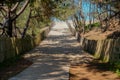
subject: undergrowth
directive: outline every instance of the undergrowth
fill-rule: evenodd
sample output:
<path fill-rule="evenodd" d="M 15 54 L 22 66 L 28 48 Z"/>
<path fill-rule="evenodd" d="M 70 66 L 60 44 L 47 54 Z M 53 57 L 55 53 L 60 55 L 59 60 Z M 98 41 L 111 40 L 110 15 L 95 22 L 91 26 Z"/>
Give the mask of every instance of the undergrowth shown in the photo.
<path fill-rule="evenodd" d="M 22 56 L 19 55 L 19 56 L 14 57 L 6 60 L 1 63 L 0 64 L 0 69 L 2 69 L 10 66 L 15 65 L 18 60 L 22 59 Z"/>
<path fill-rule="evenodd" d="M 120 62 L 113 62 L 115 63 L 110 63 L 110 70 L 115 71 L 113 72 L 117 73 L 118 76 L 120 76 Z"/>

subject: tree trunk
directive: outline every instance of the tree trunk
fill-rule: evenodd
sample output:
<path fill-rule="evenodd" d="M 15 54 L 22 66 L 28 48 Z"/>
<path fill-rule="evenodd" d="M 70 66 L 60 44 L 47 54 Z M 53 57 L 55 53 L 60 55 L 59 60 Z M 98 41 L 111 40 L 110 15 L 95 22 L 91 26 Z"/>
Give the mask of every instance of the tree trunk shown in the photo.
<path fill-rule="evenodd" d="M 30 10 L 28 18 L 23 32 L 22 37 L 23 39 L 25 37 L 27 30 L 28 29 L 30 20 L 31 14 L 32 11 Z"/>
<path fill-rule="evenodd" d="M 100 14 L 98 10 L 99 8 L 97 3 L 97 8 L 98 18 L 100 23 L 100 27 L 102 31 L 102 20 Z M 100 10 L 101 12 L 101 7 Z"/>
<path fill-rule="evenodd" d="M 92 9 L 91 5 L 92 7 L 91 2 L 88 3 L 90 4 L 89 11 L 89 30 L 91 30 L 91 21 L 92 23 L 91 14 L 91 9 Z"/>
<path fill-rule="evenodd" d="M 7 16 L 8 20 L 6 24 L 7 30 L 7 35 L 10 37 L 14 36 L 12 35 L 13 29 L 12 21 L 13 22 L 11 19 L 11 10 L 10 12 L 11 8 L 9 8 L 8 11 L 8 18 Z"/>
<path fill-rule="evenodd" d="M 107 31 L 107 30 L 109 27 L 109 19 L 108 19 L 109 17 L 109 12 L 106 13 L 107 16 L 106 17 L 108 20 L 106 20 L 105 23 L 105 29 L 104 27 L 103 32 Z M 106 10 L 108 10 L 108 6 L 106 4 Z"/>
<path fill-rule="evenodd" d="M 8 22 L 8 26 L 7 35 L 10 37 L 14 36 L 12 35 L 13 29 L 12 20 L 10 18 Z"/>

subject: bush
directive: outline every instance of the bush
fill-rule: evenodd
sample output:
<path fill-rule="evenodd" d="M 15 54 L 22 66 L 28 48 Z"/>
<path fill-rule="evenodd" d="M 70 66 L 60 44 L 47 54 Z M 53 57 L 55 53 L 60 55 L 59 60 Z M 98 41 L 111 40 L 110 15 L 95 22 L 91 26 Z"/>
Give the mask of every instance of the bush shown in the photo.
<path fill-rule="evenodd" d="M 99 27 L 100 25 L 100 23 L 98 22 L 95 23 L 86 25 L 85 28 L 85 30 L 88 30 L 95 27 Z"/>
<path fill-rule="evenodd" d="M 116 72 L 119 77 L 120 75 L 120 62 L 116 62 L 112 63 L 109 64 L 111 64 L 110 67 L 111 65 L 111 70 L 115 72 L 115 74 Z"/>

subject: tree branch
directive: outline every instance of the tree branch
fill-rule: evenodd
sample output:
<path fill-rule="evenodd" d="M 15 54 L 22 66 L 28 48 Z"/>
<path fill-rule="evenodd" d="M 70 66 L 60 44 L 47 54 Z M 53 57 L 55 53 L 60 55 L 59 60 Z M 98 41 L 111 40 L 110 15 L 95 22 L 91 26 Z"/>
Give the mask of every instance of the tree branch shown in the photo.
<path fill-rule="evenodd" d="M 22 38 L 24 38 L 26 34 L 27 30 L 29 26 L 30 19 L 32 11 L 31 12 L 31 8 L 30 10 L 27 21 L 22 35 Z"/>
<path fill-rule="evenodd" d="M 3 16 L 6 17 L 6 16 L 2 10 L 0 10 Z"/>
<path fill-rule="evenodd" d="M 17 2 L 13 8 L 11 9 L 11 13 L 12 12 L 17 9 L 17 8 L 20 3 L 21 2 Z"/>
<path fill-rule="evenodd" d="M 21 36 L 22 34 L 22 33 L 20 29 L 18 28 L 20 27 L 15 27 L 18 31 Z"/>
<path fill-rule="evenodd" d="M 30 0 L 26 0 L 26 1 L 23 6 L 18 12 L 14 18 L 11 20 L 14 20 L 20 16 L 25 9 L 29 3 Z"/>
<path fill-rule="evenodd" d="M 108 18 L 108 17 L 103 20 L 103 21 L 107 21 L 112 18 L 118 15 L 120 15 L 120 11 L 117 12 L 113 15 Z"/>
<path fill-rule="evenodd" d="M 0 6 L 0 9 L 6 12 L 9 11 L 5 8 L 7 7 Z"/>

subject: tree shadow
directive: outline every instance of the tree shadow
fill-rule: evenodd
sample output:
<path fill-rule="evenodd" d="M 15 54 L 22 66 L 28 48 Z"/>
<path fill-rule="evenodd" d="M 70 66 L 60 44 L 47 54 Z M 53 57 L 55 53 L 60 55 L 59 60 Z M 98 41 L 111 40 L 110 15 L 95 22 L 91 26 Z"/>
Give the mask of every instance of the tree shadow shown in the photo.
<path fill-rule="evenodd" d="M 49 80 L 49 77 L 52 80 L 65 80 L 69 78 L 69 66 L 71 60 L 73 60 L 69 57 L 73 56 L 71 57 L 76 57 L 77 55 L 81 55 L 81 51 L 80 46 L 79 48 L 77 44 L 76 46 L 77 40 L 76 42 L 75 38 L 71 37 L 71 35 L 69 34 L 63 35 L 54 35 L 50 34 L 47 39 L 46 39 L 37 47 L 31 51 L 27 54 L 25 55 L 30 56 L 27 58 L 31 60 L 35 63 L 32 65 L 24 71 L 18 75 L 16 76 L 22 80 L 28 79 L 33 80 L 31 79 L 36 80 L 41 80 L 39 79 Z M 63 34 L 65 34 L 66 31 L 62 31 Z M 57 31 L 56 29 L 53 31 Z"/>
<path fill-rule="evenodd" d="M 108 63 L 103 63 L 95 62 L 91 62 L 87 65 L 86 66 L 88 71 L 99 72 L 111 71 L 110 70 L 110 66 L 112 66 Z"/>

